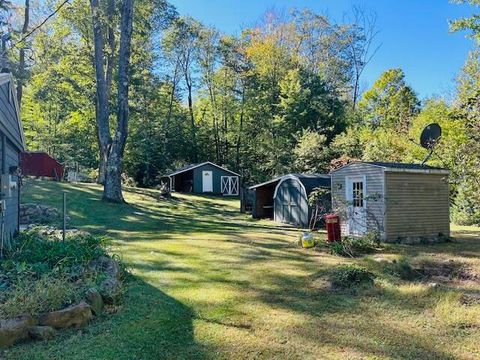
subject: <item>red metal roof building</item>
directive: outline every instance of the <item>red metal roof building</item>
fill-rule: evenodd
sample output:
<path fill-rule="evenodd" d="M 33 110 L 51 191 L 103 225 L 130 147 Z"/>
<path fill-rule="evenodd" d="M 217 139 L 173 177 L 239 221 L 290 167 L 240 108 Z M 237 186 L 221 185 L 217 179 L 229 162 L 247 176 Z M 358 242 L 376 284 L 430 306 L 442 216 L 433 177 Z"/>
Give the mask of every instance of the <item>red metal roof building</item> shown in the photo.
<path fill-rule="evenodd" d="M 52 178 L 56 180 L 62 180 L 64 173 L 64 166 L 51 156 L 44 152 L 22 152 L 21 155 L 21 165 L 20 165 L 23 175 L 41 177 L 48 177 Z"/>

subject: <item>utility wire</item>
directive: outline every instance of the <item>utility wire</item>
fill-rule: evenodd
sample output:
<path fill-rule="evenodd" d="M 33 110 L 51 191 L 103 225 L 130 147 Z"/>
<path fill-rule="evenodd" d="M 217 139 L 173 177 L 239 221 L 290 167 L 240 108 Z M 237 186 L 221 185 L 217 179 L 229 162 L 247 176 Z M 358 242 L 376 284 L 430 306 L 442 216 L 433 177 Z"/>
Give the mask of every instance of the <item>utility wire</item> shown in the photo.
<path fill-rule="evenodd" d="M 12 48 L 17 47 L 17 45 L 23 42 L 36 31 L 46 23 L 49 19 L 57 14 L 70 0 L 64 0 L 60 5 L 39 24 L 36 26 L 30 31 L 22 37 L 22 38 L 12 45 Z"/>

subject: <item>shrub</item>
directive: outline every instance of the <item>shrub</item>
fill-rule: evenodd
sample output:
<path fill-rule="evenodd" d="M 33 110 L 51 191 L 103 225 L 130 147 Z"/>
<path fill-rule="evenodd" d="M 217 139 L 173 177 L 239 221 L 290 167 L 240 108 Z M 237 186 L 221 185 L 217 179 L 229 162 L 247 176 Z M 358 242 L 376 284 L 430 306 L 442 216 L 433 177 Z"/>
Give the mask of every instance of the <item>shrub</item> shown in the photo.
<path fill-rule="evenodd" d="M 330 243 L 330 249 L 331 253 L 336 255 L 343 256 L 355 257 L 360 255 L 374 252 L 377 246 L 377 241 L 375 235 L 368 234 L 363 237 L 344 237 L 341 241 Z"/>
<path fill-rule="evenodd" d="M 103 238 L 83 233 L 68 237 L 65 242 L 55 240 L 42 235 L 37 231 L 34 230 L 20 234 L 16 242 L 9 256 L 17 262 L 25 262 L 31 264 L 38 269 L 61 267 L 70 267 L 74 265 L 82 264 L 83 265 L 96 258 L 106 254 L 105 250 L 102 246 L 106 243 Z"/>
<path fill-rule="evenodd" d="M 342 289 L 348 289 L 360 287 L 365 287 L 372 286 L 375 278 L 375 275 L 366 269 L 365 268 L 351 265 L 345 265 L 335 268 L 330 274 L 329 279 L 332 285 L 332 287 Z"/>
<path fill-rule="evenodd" d="M 60 309 L 80 300 L 88 287 L 99 287 L 106 277 L 105 273 L 100 269 L 95 269 L 90 266 L 91 261 L 107 255 L 104 246 L 105 242 L 103 238 L 84 233 L 77 233 L 67 237 L 65 242 L 60 241 L 53 236 L 49 237 L 43 235 L 38 230 L 34 230 L 20 234 L 12 248 L 8 254 L 8 258 L 0 262 L 0 318 L 17 316 L 23 314 L 35 315 L 44 312 Z"/>
<path fill-rule="evenodd" d="M 20 279 L 8 293 L 4 302 L 0 303 L 0 318 L 10 318 L 26 314 L 29 315 L 35 315 L 41 313 L 60 309 L 75 302 L 80 300 L 81 295 L 79 291 L 76 291 L 74 284 L 69 282 L 64 277 L 56 278 L 53 276 L 45 276 L 35 281 L 31 281 L 27 279 Z"/>
<path fill-rule="evenodd" d="M 412 267 L 408 260 L 404 258 L 400 258 L 399 260 L 387 264 L 385 268 L 385 272 L 391 275 L 399 278 L 403 280 L 414 280 L 419 277 L 420 274 Z"/>

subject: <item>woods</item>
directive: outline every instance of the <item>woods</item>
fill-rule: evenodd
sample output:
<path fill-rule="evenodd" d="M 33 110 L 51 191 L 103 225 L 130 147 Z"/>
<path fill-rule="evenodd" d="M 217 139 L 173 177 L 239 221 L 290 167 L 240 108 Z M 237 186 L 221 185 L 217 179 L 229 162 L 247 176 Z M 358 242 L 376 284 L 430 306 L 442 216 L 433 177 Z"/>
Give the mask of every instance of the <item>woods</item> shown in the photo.
<path fill-rule="evenodd" d="M 18 80 L 18 96 L 22 101 L 22 115 L 29 149 L 46 151 L 67 164 L 78 164 L 97 172 L 97 181 L 105 185 L 104 199 L 121 201 L 121 176 L 140 187 L 156 186 L 162 174 L 186 164 L 210 160 L 241 173 L 246 184 L 263 181 L 277 175 L 294 172 L 327 172 L 335 165 L 350 160 L 421 162 L 427 153 L 417 145 L 422 126 L 436 121 L 444 128 L 444 136 L 429 164 L 452 169 L 451 194 L 454 221 L 466 224 L 478 224 L 480 220 L 480 199 L 474 190 L 478 182 L 479 149 L 477 143 L 478 124 L 479 52 L 473 50 L 458 75 L 453 96 L 420 100 L 403 69 L 388 69 L 368 88 L 363 87 L 362 74 L 381 46 L 377 39 L 376 15 L 355 6 L 341 23 L 307 9 L 295 9 L 285 13 L 267 12 L 255 25 L 244 27 L 238 35 L 225 34 L 190 17 L 182 16 L 164 0 L 149 1 L 71 0 L 49 20 L 48 31 L 44 26 L 27 38 L 22 45 L 7 52 Z M 45 17 L 39 13 L 50 13 L 56 9 L 55 4 L 36 9 L 28 0 L 18 9 L 20 22 L 13 24 L 12 43 L 16 42 Z M 475 18 L 451 20 L 452 31 L 469 29 L 475 45 L 478 35 Z M 2 1 L 2 12 L 12 12 L 12 4 Z"/>

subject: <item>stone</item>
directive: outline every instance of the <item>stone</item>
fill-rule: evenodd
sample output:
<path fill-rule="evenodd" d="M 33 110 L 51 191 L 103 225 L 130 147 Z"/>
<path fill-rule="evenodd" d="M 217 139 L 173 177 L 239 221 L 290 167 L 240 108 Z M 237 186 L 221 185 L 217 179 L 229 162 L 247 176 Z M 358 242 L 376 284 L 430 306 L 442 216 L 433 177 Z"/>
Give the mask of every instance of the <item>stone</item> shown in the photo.
<path fill-rule="evenodd" d="M 101 288 L 101 294 L 103 299 L 105 303 L 109 304 L 113 304 L 121 288 L 121 282 L 115 278 L 111 277 L 109 277 L 102 282 L 100 286 Z"/>
<path fill-rule="evenodd" d="M 112 304 L 115 300 L 119 293 L 122 287 L 121 276 L 122 278 L 122 272 L 120 267 L 118 263 L 113 259 L 106 256 L 102 256 L 92 261 L 91 260 L 89 267 L 95 270 L 95 271 L 104 273 L 106 275 L 106 279 L 101 283 L 100 288 L 100 292 L 104 302 L 108 304 Z"/>
<path fill-rule="evenodd" d="M 36 324 L 36 320 L 30 316 L 25 316 L 6 320 L 0 320 L 0 348 L 4 348 L 12 345 L 23 340 L 28 339 L 29 335 L 28 329 L 32 326 Z"/>
<path fill-rule="evenodd" d="M 104 305 L 102 297 L 100 293 L 94 288 L 91 288 L 86 291 L 85 296 L 86 301 L 90 306 L 94 314 L 98 316 L 102 311 Z"/>
<path fill-rule="evenodd" d="M 39 324 L 43 326 L 50 326 L 54 328 L 66 328 L 74 326 L 79 327 L 85 324 L 91 320 L 92 316 L 92 311 L 90 305 L 83 301 L 76 305 L 73 305 L 64 309 L 47 313 L 40 316 L 39 320 Z"/>
<path fill-rule="evenodd" d="M 50 326 L 33 326 L 28 329 L 29 336 L 33 339 L 36 340 L 48 340 L 53 338 L 56 334 L 56 332 L 54 328 Z"/>
<path fill-rule="evenodd" d="M 97 271 L 106 273 L 107 276 L 118 280 L 121 278 L 121 270 L 119 264 L 114 260 L 106 256 L 102 256 L 90 262 L 90 267 L 94 268 Z"/>

